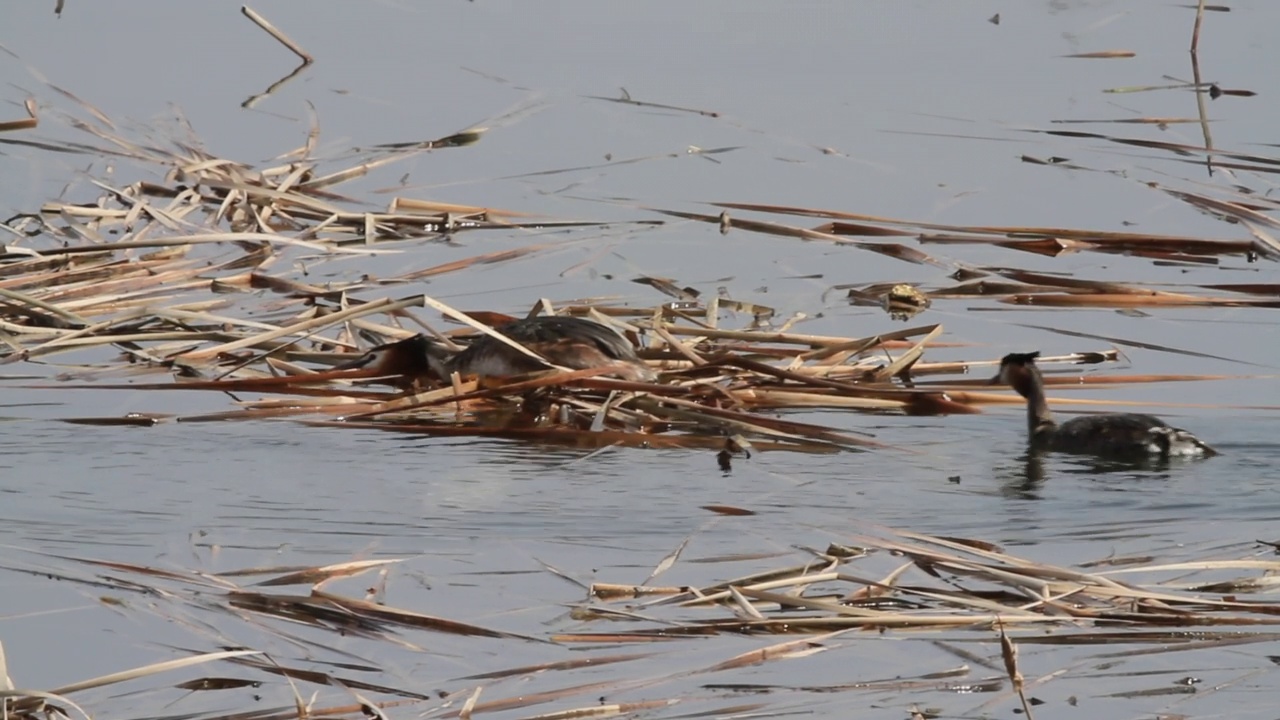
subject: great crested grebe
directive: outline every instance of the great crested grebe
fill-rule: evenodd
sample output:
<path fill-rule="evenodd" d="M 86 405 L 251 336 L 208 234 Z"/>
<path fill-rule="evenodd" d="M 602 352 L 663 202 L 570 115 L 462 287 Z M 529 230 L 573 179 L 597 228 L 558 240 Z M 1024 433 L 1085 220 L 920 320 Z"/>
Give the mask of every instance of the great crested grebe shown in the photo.
<path fill-rule="evenodd" d="M 1033 449 L 1114 457 L 1208 457 L 1219 453 L 1186 430 L 1172 427 L 1154 416 L 1143 414 L 1110 414 L 1076 417 L 1060 425 L 1054 420 L 1046 401 L 1042 376 L 1035 364 L 1038 352 L 1009 354 L 1002 359 L 999 373 L 991 382 L 1008 384 L 1027 400 L 1027 412 L 1029 440 Z"/>
<path fill-rule="evenodd" d="M 608 327 L 587 319 L 564 316 L 541 316 L 506 323 L 494 329 L 556 365 L 570 369 L 609 368 L 608 374 L 624 380 L 652 382 L 657 374 L 642 362 L 629 341 Z M 340 365 L 339 369 L 366 368 L 380 375 L 412 377 L 428 376 L 446 383 L 454 371 L 463 376 L 502 377 L 548 369 L 548 365 L 488 335 L 482 335 L 460 352 L 452 354 L 434 340 L 424 335 L 417 335 L 407 339 L 377 347 L 353 361 Z"/>

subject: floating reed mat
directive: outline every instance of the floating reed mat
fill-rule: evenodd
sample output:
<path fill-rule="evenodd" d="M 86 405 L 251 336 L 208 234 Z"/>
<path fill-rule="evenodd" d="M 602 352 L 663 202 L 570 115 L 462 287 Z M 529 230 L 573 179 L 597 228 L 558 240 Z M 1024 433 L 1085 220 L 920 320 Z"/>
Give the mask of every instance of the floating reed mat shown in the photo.
<path fill-rule="evenodd" d="M 538 217 L 512 210 L 397 197 L 377 209 L 338 194 L 339 186 L 428 151 L 462 152 L 485 136 L 477 129 L 433 141 L 380 145 L 336 161 L 315 158 L 318 127 L 273 166 L 262 167 L 214 156 L 193 137 L 138 140 L 83 102 L 84 119 L 65 120 L 85 141 L 32 140 L 8 134 L 0 141 L 65 154 L 101 157 L 150 170 L 145 181 L 86 180 L 89 200 L 52 202 L 6 221 L 0 256 L 0 362 L 55 368 L 59 390 L 79 387 L 220 392 L 235 398 L 235 408 L 179 420 L 294 419 L 320 424 L 432 434 L 511 438 L 594 447 L 624 445 L 828 452 L 883 447 L 873 439 L 847 430 L 778 417 L 778 411 L 828 407 L 857 413 L 966 414 L 1012 398 L 984 387 L 994 359 L 935 360 L 931 352 L 949 347 L 937 323 L 854 336 L 800 334 L 771 307 L 703 292 L 675 280 L 642 276 L 633 280 L 671 299 L 654 307 L 624 307 L 604 302 L 539 300 L 527 314 L 567 314 L 593 318 L 630 336 L 660 381 L 641 383 L 610 379 L 605 369 L 567 370 L 485 381 L 374 376 L 369 370 L 336 368 L 376 345 L 425 332 L 456 348 L 510 317 L 496 313 L 458 310 L 406 288 L 434 276 L 520 260 L 580 240 L 564 229 L 603 227 L 599 222 Z M 1265 198 L 1250 206 L 1181 193 L 1174 197 L 1255 227 L 1255 240 L 1231 241 L 1163 238 L 1056 228 L 950 227 L 808 208 L 725 203 L 722 216 L 665 213 L 734 229 L 852 245 L 913 263 L 943 268 L 958 282 L 921 291 L 906 283 L 850 292 L 854 302 L 880 302 L 899 317 L 927 311 L 933 300 L 993 294 L 1005 303 L 1068 307 L 1275 305 L 1276 287 L 1262 282 L 1164 289 L 1003 268 L 971 269 L 879 237 L 918 235 L 919 241 L 1031 244 L 1040 252 L 1045 241 L 1205 259 L 1233 253 L 1267 254 Z M 377 277 L 353 267 L 355 261 L 482 231 L 531 242 Z M 729 211 L 823 218 L 828 224 L 814 229 L 730 218 Z M 138 408 L 122 418 L 66 417 L 80 424 L 147 426 L 172 419 Z M 1108 363 L 1119 356 L 1110 350 L 1061 356 L 1062 363 Z M 1109 376 L 1090 372 L 1069 382 L 1086 386 Z M 436 328 L 425 309 L 458 326 Z M 1208 378 L 1142 376 L 1127 382 Z"/>
<path fill-rule="evenodd" d="M 876 441 L 850 433 L 761 413 L 770 409 L 829 407 L 863 411 L 929 414 L 975 412 L 977 403 L 960 391 L 912 388 L 903 383 L 942 328 L 936 324 L 860 338 L 804 335 L 770 330 L 726 330 L 672 316 L 667 305 L 648 309 L 624 324 L 588 307 L 597 318 L 637 334 L 645 361 L 661 375 L 656 383 L 607 378 L 610 368 L 547 371 L 506 378 L 462 379 L 446 385 L 431 377 L 380 374 L 364 368 L 332 369 L 360 355 L 371 335 L 377 341 L 407 336 L 410 332 L 389 325 L 410 309 L 427 305 L 467 322 L 468 327 L 440 337 L 445 341 L 465 343 L 474 328 L 493 332 L 469 316 L 426 296 L 358 302 L 350 295 L 345 306 L 314 296 L 283 324 L 242 321 L 206 312 L 174 311 L 87 331 L 69 329 L 48 340 L 2 353 L 11 359 L 39 360 L 107 344 L 124 351 L 116 360 L 65 372 L 66 382 L 39 386 L 49 389 L 207 390 L 264 397 L 240 401 L 240 410 L 181 418 L 190 421 L 318 416 L 330 425 L 380 428 L 432 434 L 511 437 L 594 446 L 624 444 L 677 447 L 720 447 L 727 436 L 750 437 L 760 450 L 786 447 L 818 451 L 878 447 Z M 145 413 L 126 418 L 128 424 L 149 424 L 165 418 Z M 121 424 L 121 418 L 102 418 L 102 424 Z M 102 382 L 123 375 L 129 382 Z M 93 418 L 72 418 L 74 422 L 93 423 Z"/>
<path fill-rule="evenodd" d="M 77 697 L 86 690 L 142 679 L 185 693 L 252 687 L 271 704 L 293 695 L 298 705 L 255 707 L 254 718 L 387 716 L 382 712 L 410 705 L 415 716 L 451 717 L 552 704 L 554 719 L 586 716 L 599 697 L 631 691 L 631 711 L 683 703 L 724 703 L 722 692 L 751 692 L 758 708 L 782 704 L 791 693 L 934 694 L 933 700 L 982 693 L 1004 701 L 1051 683 L 1062 694 L 1096 670 L 1147 656 L 1273 642 L 1280 637 L 1280 606 L 1272 600 L 1280 565 L 1270 544 L 1211 547 L 1206 558 L 1184 548 L 1179 557 L 1113 556 L 1069 566 L 1041 563 L 980 539 L 938 536 L 860 523 L 851 535 L 822 549 L 799 547 L 779 554 L 685 558 L 686 540 L 655 564 L 644 582 L 578 582 L 586 568 L 562 568 L 543 563 L 530 569 L 567 582 L 531 586 L 555 596 L 503 595 L 527 606 L 485 622 L 431 613 L 431 597 L 417 581 L 419 557 L 352 560 L 317 566 L 250 567 L 219 572 L 177 569 L 10 549 L 2 570 L 78 588 L 101 599 L 100 609 L 140 627 L 155 618 L 193 636 L 181 646 L 164 646 L 176 659 L 46 690 L 23 686 L 24 658 L 0 656 L 0 699 L 11 717 L 43 719 L 46 710 L 71 708 L 85 718 Z M 902 652 L 905 642 L 919 643 L 916 674 L 898 675 L 856 662 L 881 648 Z M 775 663 L 823 654 L 846 670 L 799 685 L 795 669 L 769 674 Z M 675 570 L 685 575 L 724 575 L 691 585 L 664 584 L 660 577 Z M 1048 647 L 1075 647 L 1065 669 L 1046 662 Z M 1018 665 L 1019 650 L 1037 649 L 1039 676 Z M 737 577 L 718 569 L 742 562 L 762 569 Z M 718 507 L 715 512 L 738 515 L 732 522 L 750 523 L 751 509 Z M 461 677 L 441 668 L 443 656 L 473 670 Z M 398 651 L 420 659 L 410 681 Z M 240 717 L 221 706 L 218 712 L 189 715 L 208 719 Z M 464 590 L 486 594 L 474 572 Z M 1155 671 L 1186 674 L 1186 660 Z M 740 638 L 732 644 L 708 644 L 726 635 Z M 1127 667 L 1137 681 L 1153 673 Z M 344 588 L 366 588 L 359 597 L 344 593 Z M 503 628 L 518 622 L 534 632 Z M 590 571 L 593 578 L 620 570 Z"/>
<path fill-rule="evenodd" d="M 9 347 L 0 349 L 0 361 L 45 363 L 98 350 L 94 363 L 60 366 L 62 383 L 33 386 L 48 389 L 100 389 L 214 391 L 236 397 L 237 409 L 178 418 L 187 422 L 290 418 L 333 427 L 369 428 L 434 435 L 493 437 L 592 447 L 619 445 L 720 449 L 731 443 L 734 453 L 780 449 L 826 452 L 885 447 L 873 439 L 850 431 L 776 416 L 779 410 L 829 408 L 858 412 L 939 415 L 978 412 L 984 404 L 1011 402 L 1014 396 L 987 387 L 998 363 L 993 359 L 935 362 L 924 359 L 927 350 L 944 347 L 941 324 L 925 325 L 860 337 L 811 335 L 760 326 L 774 311 L 759 304 L 684 300 L 643 308 L 578 305 L 564 310 L 611 326 L 631 337 L 658 381 L 642 382 L 609 378 L 610 368 L 557 369 L 506 378 L 454 378 L 448 384 L 425 373 L 344 367 L 375 344 L 413 338 L 413 329 L 428 329 L 444 344 L 460 346 L 514 318 L 494 312 L 463 312 L 428 296 L 366 298 L 352 288 L 336 293 L 250 272 L 238 281 L 284 294 L 284 298 L 265 297 L 266 311 L 249 320 L 204 304 L 116 307 L 86 319 L 86 304 L 31 296 L 28 290 L 0 289 L 5 298 L 23 306 L 5 322 Z M 1218 376 L 1114 376 L 1092 373 L 1050 378 L 1050 384 L 1079 386 L 1206 379 Z M 122 418 L 65 418 L 79 424 L 148 426 L 170 419 L 141 409 Z M 1044 357 L 1046 366 L 1111 363 L 1120 358 L 1115 350 Z M 131 279 L 156 292 L 171 293 L 173 274 L 190 278 L 192 270 L 159 271 L 152 267 Z M 462 327 L 438 333 L 413 312 L 427 307 Z M 722 327 L 723 318 L 746 314 L 750 325 L 740 331 Z M 554 303 L 544 298 L 529 313 L 558 312 Z M 81 282 L 102 287 L 112 283 L 88 272 Z M 103 347 L 118 353 L 102 360 Z"/>
<path fill-rule="evenodd" d="M 80 102 L 85 118 L 61 118 L 87 141 L 35 140 L 6 135 L 0 142 L 58 153 L 110 159 L 123 169 L 70 187 L 88 199 L 52 201 L 0 224 L 0 341 L 13 354 L 27 359 L 74 346 L 166 339 L 169 356 L 184 342 L 218 340 L 232 344 L 248 331 L 279 327 L 277 318 L 290 317 L 294 326 L 310 315 L 347 310 L 346 323 L 379 310 L 393 314 L 399 307 L 352 307 L 366 303 L 351 294 L 397 286 L 482 265 L 514 262 L 549 248 L 584 241 L 564 231 L 575 228 L 599 229 L 615 224 L 537 216 L 495 207 L 446 203 L 398 196 L 377 207 L 336 194 L 339 186 L 430 151 L 432 143 L 355 152 L 354 157 L 324 160 L 314 157 L 319 128 L 314 126 L 302 146 L 282 153 L 275 166 L 259 167 L 212 155 L 193 137 L 157 139 L 155 129 L 145 129 L 146 141 L 129 136 L 97 109 Z M 414 247 L 477 233 L 497 234 L 520 241 L 518 245 L 464 259 L 409 268 L 386 278 L 351 268 L 352 260 L 405 252 L 409 240 Z M 132 175 L 148 177 L 129 183 L 113 179 Z M 331 269 L 324 265 L 341 261 L 346 265 Z M 80 101 L 55 87 L 57 95 Z M 312 308 L 321 298 L 332 304 Z"/>
<path fill-rule="evenodd" d="M 344 304 L 314 296 L 293 300 L 298 309 L 283 322 L 241 321 L 210 312 L 174 309 L 92 328 L 68 329 L 48 340 L 2 353 L 11 359 L 37 360 L 107 344 L 123 352 L 112 361 L 64 371 L 64 382 L 31 386 L 46 389 L 100 389 L 213 391 L 237 397 L 237 409 L 177 418 L 189 422 L 292 418 L 328 427 L 367 428 L 432 435 L 491 437 L 591 447 L 618 446 L 730 449 L 735 454 L 781 449 L 828 452 L 886 447 L 870 437 L 849 430 L 780 417 L 777 410 L 831 408 L 858 412 L 936 415 L 978 412 L 984 404 L 1013 402 L 1015 397 L 988 387 L 998 361 L 929 362 L 923 356 L 942 333 L 941 325 L 927 325 L 863 337 L 817 336 L 765 329 L 730 330 L 711 326 L 721 311 L 685 302 L 678 313 L 668 304 L 630 312 L 626 319 L 589 307 L 577 310 L 634 336 L 644 362 L 659 375 L 655 382 L 609 378 L 610 368 L 556 369 L 503 378 L 453 378 L 449 384 L 425 374 L 384 374 L 379 369 L 343 368 L 372 342 L 411 337 L 411 331 L 392 325 L 416 319 L 409 311 L 426 305 L 466 325 L 439 336 L 442 342 L 463 345 L 478 332 L 495 332 L 476 317 L 499 324 L 511 318 L 493 313 L 464 313 L 427 296 L 363 301 L 347 294 Z M 1079 386 L 1206 379 L 1214 376 L 1113 376 L 1093 373 L 1050 378 L 1050 384 Z M 170 418 L 138 411 L 123 418 L 65 418 L 79 424 L 148 426 Z M 1046 366 L 1116 362 L 1119 353 L 1110 350 L 1043 358 Z M 545 300 L 534 309 L 554 308 Z M 763 310 L 752 305 L 753 319 Z"/>
<path fill-rule="evenodd" d="M 1013 555 L 997 545 L 977 539 L 932 536 L 909 531 L 880 528 L 873 534 L 860 535 L 822 549 L 803 548 L 804 553 L 794 565 L 696 587 L 663 585 L 653 581 L 679 559 L 679 550 L 663 561 L 643 584 L 594 582 L 587 588 L 589 599 L 574 615 L 586 626 L 608 619 L 609 629 L 555 633 L 552 640 L 569 643 L 639 643 L 722 634 L 807 634 L 852 631 L 928 633 L 951 631 L 989 633 L 1002 627 L 1017 636 L 1020 643 L 1055 644 L 1154 644 L 1191 647 L 1216 638 L 1232 641 L 1271 641 L 1280 636 L 1280 603 L 1250 596 L 1271 593 L 1278 584 L 1274 577 L 1280 566 L 1269 546 L 1253 547 L 1245 558 L 1159 562 L 1149 557 L 1113 558 L 1090 563 L 1088 569 L 1048 565 Z M 751 509 L 716 507 L 710 510 L 719 514 L 752 515 Z M 619 631 L 619 621 L 636 626 Z"/>

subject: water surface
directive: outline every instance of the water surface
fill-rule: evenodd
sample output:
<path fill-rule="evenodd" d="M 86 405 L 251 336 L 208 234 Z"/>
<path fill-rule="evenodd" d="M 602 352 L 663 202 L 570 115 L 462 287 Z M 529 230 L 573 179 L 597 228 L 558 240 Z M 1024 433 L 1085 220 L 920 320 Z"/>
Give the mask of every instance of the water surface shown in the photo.
<path fill-rule="evenodd" d="M 1191 91 L 1107 94 L 1105 89 L 1189 79 L 1190 12 L 1176 4 L 1108 2 L 839 4 L 699 3 L 476 3 L 422 6 L 254 4 L 318 57 L 316 65 L 249 110 L 240 105 L 290 71 L 295 59 L 226 6 L 71 3 L 60 20 L 40 3 L 10 8 L 0 70 L 7 118 L 30 93 L 42 103 L 41 139 L 83 138 L 55 118 L 83 110 L 43 85 L 40 76 L 82 98 L 138 136 L 180 134 L 179 113 L 211 152 L 258 165 L 303 143 L 314 105 L 328 167 L 349 165 L 358 147 L 439 137 L 479 123 L 493 128 L 475 147 L 427 153 L 342 189 L 374 209 L 394 195 L 513 209 L 558 218 L 655 221 L 654 207 L 715 214 L 708 200 L 788 204 L 952 224 L 1060 226 L 1241 240 L 1248 230 L 1195 211 L 1150 184 L 1207 193 L 1243 185 L 1264 196 L 1273 178 L 1204 170 L 1169 153 L 1028 131 L 1065 128 L 1202 145 L 1199 125 L 1060 125 L 1054 121 L 1196 116 Z M 585 593 L 546 567 L 582 581 L 639 582 L 682 543 L 689 543 L 660 583 L 702 585 L 795 561 L 796 546 L 823 547 L 878 525 L 993 541 L 1035 561 L 1070 566 L 1114 556 L 1151 556 L 1163 561 L 1264 556 L 1280 509 L 1275 323 L 1269 309 L 1052 310 L 1003 306 L 979 299 L 941 301 L 916 321 L 943 323 L 955 348 L 930 351 L 930 360 L 992 358 L 1012 350 L 1103 350 L 1121 338 L 1127 365 L 1080 372 L 1224 374 L 1224 381 L 1141 385 L 1061 394 L 1164 403 L 1159 412 L 1223 450 L 1214 460 L 1124 471 L 1061 455 L 1028 467 L 1020 407 L 944 419 L 799 412 L 797 418 L 874 433 L 890 450 L 832 455 L 758 454 L 724 475 L 709 452 L 611 449 L 601 453 L 265 422 L 98 428 L 62 424 L 55 418 L 146 411 L 186 415 L 229 408 L 227 398 L 185 393 L 42 391 L 5 387 L 0 432 L 0 565 L 21 570 L 80 567 L 38 552 L 203 572 L 272 565 L 321 565 L 356 558 L 410 558 L 391 574 L 390 604 L 539 637 L 580 626 L 564 615 Z M 605 297 L 648 306 L 664 299 L 630 279 L 645 274 L 771 306 L 812 334 L 866 335 L 898 328 L 880 309 L 850 306 L 837 286 L 889 281 L 943 286 L 956 267 L 1002 265 L 1108 281 L 1183 284 L 1280 282 L 1274 262 L 1228 256 L 1210 266 L 1162 265 L 1140 258 L 1081 253 L 1049 258 L 984 246 L 920 246 L 941 262 L 917 266 L 859 250 L 669 220 L 661 226 L 619 225 L 596 231 L 462 234 L 452 243 L 406 243 L 397 256 L 325 265 L 317 281 L 399 272 L 534 242 L 558 245 L 513 265 L 484 266 L 392 290 L 394 297 L 424 292 L 461 307 L 521 312 L 536 301 Z M 100 601 L 118 593 L 17 571 L 0 574 L 0 634 L 17 684 L 43 688 L 174 656 L 171 647 L 266 646 L 295 663 L 334 657 L 257 628 L 142 596 L 127 610 Z M 1109 676 L 1103 649 L 1023 645 L 1027 677 L 1068 670 L 1038 689 L 1037 717 L 1075 717 L 1081 708 L 1119 718 L 1168 711 L 1270 718 L 1258 690 L 1275 679 L 1263 644 L 1134 657 Z M 611 694 L 608 701 L 696 696 L 662 716 L 760 699 L 699 687 L 710 681 L 814 686 L 940 671 L 961 663 L 910 632 L 847 638 L 825 654 Z M 1208 17 L 1200 53 L 1207 79 L 1261 93 L 1208 105 L 1217 146 L 1265 154 L 1280 106 L 1268 94 L 1276 4 L 1246 1 Z M 381 683 L 460 690 L 460 676 L 582 654 L 572 647 L 430 635 L 411 637 L 421 651 L 322 635 L 323 642 L 382 667 Z M 155 169 L 2 145 L 0 204 L 10 216 L 55 197 L 94 198 L 89 178 L 154 179 Z M 765 701 L 778 710 L 902 718 L 913 701 L 962 716 L 988 699 L 943 691 L 774 692 Z M 780 640 L 728 636 L 660 652 L 661 662 L 534 679 L 533 689 L 703 667 Z M 85 695 L 88 706 L 132 715 L 255 707 L 249 691 L 187 697 L 169 688 L 135 696 Z M 1191 696 L 1102 697 L 1137 687 L 1167 688 L 1188 673 L 1228 689 Z M 714 112 L 718 117 L 607 102 L 625 90 L 635 99 Z M 996 660 L 991 633 L 954 633 L 947 637 Z M 1066 54 L 1120 48 L 1136 51 L 1133 60 L 1070 60 Z M 748 508 L 758 515 L 722 518 L 699 508 L 714 503 Z M 260 688 L 267 704 L 292 703 L 286 683 Z M 57 373 L 59 366 L 10 364 L 5 376 Z M 1032 164 L 1023 158 L 1067 157 L 1084 171 Z M 738 563 L 694 561 L 757 554 Z M 553 708 L 590 704 L 593 694 Z M 701 156 L 688 149 L 737 148 Z"/>

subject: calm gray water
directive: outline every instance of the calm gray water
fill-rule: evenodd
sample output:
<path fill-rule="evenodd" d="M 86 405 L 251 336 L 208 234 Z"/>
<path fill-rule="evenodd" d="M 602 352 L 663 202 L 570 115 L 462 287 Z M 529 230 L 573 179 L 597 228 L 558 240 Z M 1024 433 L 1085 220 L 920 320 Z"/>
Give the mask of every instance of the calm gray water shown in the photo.
<path fill-rule="evenodd" d="M 253 4 L 317 57 L 317 64 L 248 111 L 239 106 L 295 67 L 295 58 L 225 4 L 71 3 L 60 20 L 45 3 L 13 4 L 0 31 L 0 105 L 7 120 L 33 94 L 45 113 L 34 139 L 82 138 L 53 118 L 81 111 L 39 79 L 68 90 L 140 136 L 173 134 L 179 112 L 213 153 L 258 165 L 303 143 L 314 104 L 326 156 L 354 158 L 350 148 L 439 137 L 478 124 L 494 127 L 475 147 L 424 154 L 341 190 L 380 208 L 393 194 L 589 220 L 654 220 L 653 207 L 712 213 L 708 200 L 788 204 L 942 223 L 1057 226 L 1242 240 L 1248 231 L 1193 210 L 1147 183 L 1206 193 L 1235 184 L 1268 194 L 1275 176 L 1205 172 L 1165 152 L 1027 132 L 1062 128 L 1201 145 L 1199 125 L 1055 125 L 1052 121 L 1195 116 L 1195 95 L 1186 91 L 1104 94 L 1103 89 L 1189 81 L 1190 11 L 1173 2 L 680 3 L 474 3 Z M 971 359 L 1036 348 L 1048 354 L 1108 348 L 1107 340 L 1060 335 L 1044 327 L 1213 354 L 1217 359 L 1124 346 L 1131 372 L 1237 375 L 1215 382 L 1130 386 L 1096 396 L 1169 404 L 1158 411 L 1224 450 L 1213 461 L 1117 472 L 1059 456 L 1034 470 L 1023 459 L 1021 408 L 996 408 L 980 415 L 925 419 L 826 412 L 795 417 L 870 432 L 897 449 L 842 455 L 761 454 L 722 475 L 709 452 L 614 450 L 598 453 L 259 422 L 100 429 L 59 423 L 55 418 L 143 411 L 185 414 L 229 408 L 226 397 L 183 393 L 0 389 L 0 566 L 21 570 L 76 567 L 36 552 L 202 571 L 273 565 L 321 565 L 355 558 L 410 557 L 393 574 L 390 604 L 541 637 L 573 625 L 561 616 L 583 591 L 544 570 L 543 562 L 582 581 L 639 582 L 684 540 L 689 546 L 661 583 L 702 585 L 795 561 L 793 548 L 839 542 L 869 524 L 990 540 L 1037 561 L 1071 565 L 1116 555 L 1174 560 L 1258 556 L 1255 539 L 1275 540 L 1280 454 L 1279 332 L 1269 309 L 1152 309 L 1139 318 L 1109 310 L 1013 310 L 986 301 L 945 300 L 917 320 L 943 323 L 955 348 L 930 351 L 929 359 Z M 914 266 L 867 252 L 673 221 L 660 227 L 465 236 L 454 246 L 410 244 L 394 257 L 325 267 L 334 277 L 399 272 L 537 241 L 563 244 L 513 265 L 486 266 L 393 290 L 395 297 L 421 291 L 465 308 L 521 311 L 540 298 L 608 297 L 648 305 L 663 299 L 629 279 L 645 274 L 810 316 L 802 331 L 856 336 L 899 328 L 877 309 L 850 306 L 832 286 L 889 281 L 944 286 L 953 264 L 1010 266 L 1104 280 L 1180 283 L 1280 283 L 1275 263 L 1232 257 L 1199 269 L 1085 252 L 1052 259 L 979 246 L 924 246 L 947 266 Z M 95 589 L 16 571 L 0 573 L 0 635 L 18 686 L 43 688 L 175 656 L 170 647 L 271 646 L 296 665 L 311 654 L 256 629 L 183 612 L 106 606 Z M 1132 659 L 1121 670 L 1154 674 L 1145 684 L 1105 675 L 1095 648 L 1023 647 L 1024 675 L 1070 671 L 1039 689 L 1038 717 L 1147 717 L 1160 711 L 1268 718 L 1274 643 Z M 1280 4 L 1254 0 L 1208 16 L 1200 54 L 1206 79 L 1260 93 L 1209 104 L 1216 146 L 1267 155 L 1280 114 L 1273 78 Z M 611 696 L 609 702 L 706 694 L 702 682 L 830 684 L 939 671 L 960 663 L 906 634 L 851 640 L 830 653 Z M 368 681 L 456 691 L 458 676 L 575 656 L 574 649 L 426 635 L 424 652 L 322 636 L 387 671 Z M 147 178 L 155 170 L 0 145 L 0 207 L 7 218 L 54 197 L 92 198 L 91 177 Z M 767 700 L 778 711 L 902 718 L 914 701 L 959 717 L 987 700 L 950 693 L 885 691 L 854 696 L 813 694 Z M 171 690 L 119 696 L 114 688 L 76 698 L 128 716 L 254 707 L 247 691 L 210 701 Z M 733 637 L 686 644 L 662 672 L 703 667 L 778 640 Z M 1164 695 L 1120 700 L 1102 696 L 1139 687 L 1166 687 L 1188 673 L 1225 687 L 1196 700 Z M 658 671 L 653 665 L 534 682 L 530 691 Z M 633 99 L 718 112 L 719 117 L 609 103 L 625 87 Z M 1022 156 L 1061 156 L 1093 170 L 1074 172 L 1021 162 Z M 1113 49 L 1136 51 L 1130 60 L 1067 59 L 1068 54 Z M 746 507 L 759 515 L 724 519 L 699 508 L 712 503 Z M 602 692 L 504 717 L 590 705 Z M 291 704 L 287 683 L 259 689 L 267 704 Z M 702 565 L 691 560 L 762 552 L 773 558 Z M 0 375 L 47 374 L 52 368 L 8 365 Z M 687 153 L 688 148 L 739 148 L 710 157 Z"/>

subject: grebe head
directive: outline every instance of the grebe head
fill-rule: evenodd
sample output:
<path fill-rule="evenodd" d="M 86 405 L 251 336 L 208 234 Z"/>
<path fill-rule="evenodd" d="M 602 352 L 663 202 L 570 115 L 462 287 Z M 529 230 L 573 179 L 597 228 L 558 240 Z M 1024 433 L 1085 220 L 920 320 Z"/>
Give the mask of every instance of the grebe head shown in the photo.
<path fill-rule="evenodd" d="M 410 379 L 427 377 L 438 380 L 447 380 L 449 376 L 448 363 L 450 354 L 442 345 L 426 335 L 418 334 L 405 339 L 377 346 L 355 359 L 334 367 L 339 370 L 352 369 L 364 369 L 378 376 L 399 376 Z"/>
<path fill-rule="evenodd" d="M 1010 353 L 1002 358 L 999 371 L 996 376 L 991 379 L 991 384 L 1004 384 L 1010 386 L 1026 398 L 1030 395 L 1035 384 L 1039 372 L 1035 365 L 1035 361 L 1039 356 L 1039 351 L 1028 353 Z"/>
<path fill-rule="evenodd" d="M 1043 379 L 1034 361 L 1039 357 L 1039 351 L 1030 353 L 1011 353 L 1002 358 L 998 374 L 991 380 L 991 384 L 1005 384 L 1012 387 L 1020 395 L 1027 400 L 1027 423 L 1029 438 L 1033 445 L 1045 445 L 1056 432 L 1057 424 L 1047 404 L 1044 392 Z"/>

